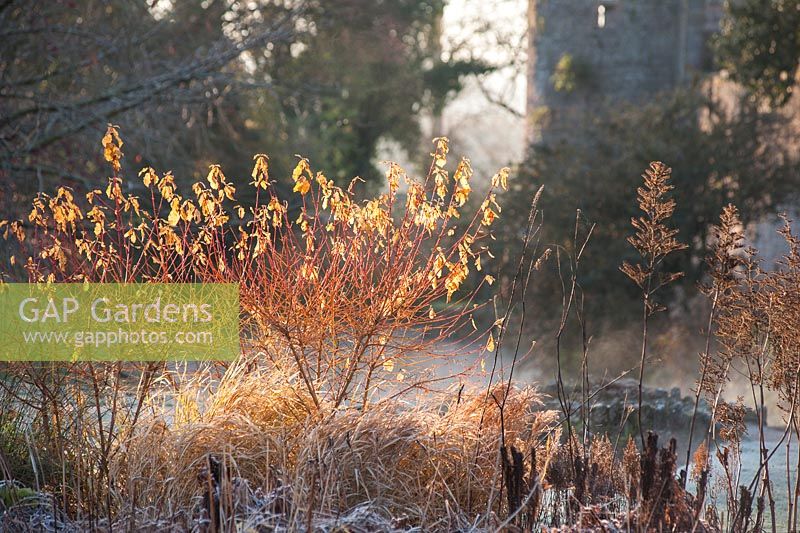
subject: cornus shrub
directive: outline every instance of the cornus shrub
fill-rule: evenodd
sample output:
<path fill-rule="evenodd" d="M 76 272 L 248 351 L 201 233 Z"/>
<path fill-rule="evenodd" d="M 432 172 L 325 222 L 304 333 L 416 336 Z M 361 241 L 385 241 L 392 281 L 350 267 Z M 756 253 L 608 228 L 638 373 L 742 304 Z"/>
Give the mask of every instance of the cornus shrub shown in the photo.
<path fill-rule="evenodd" d="M 4 237 L 17 239 L 20 249 L 10 258 L 12 270 L 4 279 L 38 282 L 239 282 L 242 313 L 242 341 L 245 358 L 264 358 L 288 371 L 317 409 L 355 403 L 365 407 L 387 381 L 404 384 L 400 390 L 422 384 L 412 378 L 415 363 L 453 350 L 446 346 L 460 327 L 470 325 L 470 315 L 480 304 L 475 297 L 482 284 L 495 281 L 481 266 L 491 254 L 485 243 L 500 209 L 495 199 L 496 189 L 507 187 L 508 168 L 498 173 L 478 210 L 467 214 L 472 168 L 463 158 L 451 174 L 447 169 L 448 139 L 436 139 L 429 172 L 422 182 L 411 178 L 396 164 L 388 163 L 387 192 L 359 202 L 356 193 L 357 179 L 343 187 L 312 169 L 308 160 L 300 158 L 292 174 L 294 196 L 289 202 L 278 197 L 270 180 L 268 156 L 255 155 L 250 185 L 256 189 L 254 205 L 237 204 L 235 187 L 218 165 L 212 165 L 205 180 L 194 184 L 191 191 L 178 191 L 171 173 L 160 174 L 150 167 L 138 172 L 145 193 L 131 195 L 121 169 L 123 143 L 116 128 L 110 125 L 101 143 L 113 173 L 104 189 L 91 190 L 82 199 L 63 186 L 52 196 L 40 192 L 26 221 L 3 222 Z M 461 350 L 477 338 L 468 332 L 457 335 Z M 462 288 L 471 274 L 478 277 L 469 290 Z"/>

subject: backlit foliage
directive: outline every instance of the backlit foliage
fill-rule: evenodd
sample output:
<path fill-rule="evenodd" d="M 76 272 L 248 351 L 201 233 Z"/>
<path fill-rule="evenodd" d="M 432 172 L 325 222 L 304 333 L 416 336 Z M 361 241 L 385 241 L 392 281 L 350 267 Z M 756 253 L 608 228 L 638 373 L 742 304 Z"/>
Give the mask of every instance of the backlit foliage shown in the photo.
<path fill-rule="evenodd" d="M 90 191 L 82 202 L 66 187 L 59 188 L 55 195 L 39 194 L 27 220 L 32 227 L 26 249 L 20 222 L 4 224 L 6 236 L 16 236 L 23 254 L 24 279 L 40 282 L 239 282 L 246 357 L 263 357 L 280 366 L 289 361 L 317 408 L 356 400 L 365 406 L 384 380 L 407 381 L 415 359 L 434 357 L 447 337 L 469 320 L 489 253 L 486 243 L 490 226 L 500 214 L 494 190 L 507 187 L 508 168 L 500 171 L 479 210 L 462 221 L 470 197 L 472 170 L 468 160 L 462 159 L 451 176 L 447 168 L 448 140 L 435 139 L 430 170 L 424 181 L 413 180 L 395 163 L 388 163 L 386 193 L 359 202 L 356 193 L 357 179 L 342 187 L 312 167 L 306 158 L 299 158 L 291 177 L 298 200 L 291 203 L 276 196 L 269 173 L 269 158 L 263 154 L 255 155 L 250 185 L 255 189 L 254 205 L 237 204 L 235 188 L 218 165 L 211 165 L 205 180 L 194 184 L 189 192 L 178 190 L 173 175 L 145 167 L 138 174 L 146 194 L 132 195 L 120 171 L 123 143 L 116 128 L 111 125 L 102 140 L 104 156 L 114 171 L 105 188 Z M 479 280 L 475 288 L 461 290 L 471 273 Z M 21 278 L 18 270 L 10 279 Z"/>

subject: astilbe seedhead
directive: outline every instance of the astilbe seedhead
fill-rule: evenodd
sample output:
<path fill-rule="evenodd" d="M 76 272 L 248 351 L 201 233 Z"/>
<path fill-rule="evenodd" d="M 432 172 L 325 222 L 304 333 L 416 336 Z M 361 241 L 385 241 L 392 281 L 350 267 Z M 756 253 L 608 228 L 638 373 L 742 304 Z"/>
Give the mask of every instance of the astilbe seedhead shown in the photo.
<path fill-rule="evenodd" d="M 738 211 L 732 204 L 728 204 L 721 213 L 719 223 L 711 227 L 710 252 L 706 258 L 709 281 L 700 285 L 700 291 L 712 302 L 713 324 L 715 334 L 720 346 L 716 353 L 700 353 L 701 367 L 705 368 L 702 390 L 712 403 L 718 392 L 727 380 L 731 362 L 736 357 L 750 352 L 754 341 L 751 337 L 753 329 L 747 325 L 753 323 L 752 306 L 747 305 L 747 297 L 742 284 L 743 279 L 753 279 L 757 274 L 757 265 L 753 259 L 753 251 L 745 249 L 744 227 L 739 218 Z"/>
<path fill-rule="evenodd" d="M 634 486 L 637 484 L 640 476 L 640 453 L 633 438 L 629 437 L 625 446 L 622 459 L 622 470 L 627 484 Z"/>
<path fill-rule="evenodd" d="M 783 237 L 788 249 L 779 262 L 779 267 L 765 275 L 762 284 L 762 307 L 765 311 L 765 328 L 769 331 L 772 360 L 771 371 L 765 379 L 770 387 L 778 392 L 781 402 L 780 406 L 788 417 L 795 416 L 800 392 L 800 239 L 793 233 L 790 219 L 784 217 L 784 223 L 779 232 Z"/>
<path fill-rule="evenodd" d="M 716 242 L 712 244 L 712 254 L 709 259 L 710 284 L 703 289 L 708 296 L 717 298 L 718 311 L 715 320 L 715 332 L 720 348 L 709 366 L 711 379 L 707 380 L 706 392 L 710 399 L 717 397 L 733 366 L 739 364 L 745 368 L 749 380 L 754 387 L 764 386 L 778 393 L 781 408 L 789 416 L 797 404 L 800 357 L 797 350 L 800 345 L 800 248 L 800 240 L 793 234 L 790 221 L 786 218 L 780 231 L 789 249 L 778 262 L 777 269 L 763 270 L 755 249 L 745 247 L 742 227 L 734 206 L 728 206 L 722 213 L 719 226 L 715 227 L 713 232 Z"/>
<path fill-rule="evenodd" d="M 648 302 L 648 312 L 651 314 L 664 308 L 651 300 L 652 295 L 660 288 L 682 277 L 683 273 L 662 273 L 659 267 L 665 258 L 672 253 L 686 248 L 685 244 L 679 242 L 676 238 L 678 230 L 670 228 L 664 223 L 672 216 L 675 209 L 675 201 L 665 197 L 673 188 L 669 181 L 672 170 L 661 162 L 652 162 L 643 175 L 644 186 L 637 189 L 638 205 L 643 214 L 630 220 L 636 232 L 627 239 L 641 256 L 641 261 L 635 264 L 625 261 L 620 268 L 643 292 Z"/>
<path fill-rule="evenodd" d="M 617 491 L 624 491 L 624 477 L 619 469 L 615 468 L 614 445 L 606 434 L 602 435 L 595 435 L 592 439 L 589 451 L 588 460 L 591 467 L 591 474 L 589 482 L 589 495 L 593 502 L 604 503 L 612 500 Z"/>
<path fill-rule="evenodd" d="M 741 445 L 742 439 L 747 432 L 747 426 L 745 420 L 747 410 L 744 404 L 744 400 L 741 396 L 734 402 L 719 402 L 715 418 L 721 425 L 719 434 L 722 440 L 726 441 L 735 448 Z"/>
<path fill-rule="evenodd" d="M 669 228 L 665 223 L 673 214 L 675 207 L 674 200 L 666 198 L 666 194 L 673 188 L 669 181 L 672 169 L 659 162 L 651 162 L 649 167 L 642 176 L 644 180 L 644 186 L 637 189 L 638 205 L 643 214 L 630 220 L 636 232 L 627 240 L 640 254 L 640 262 L 633 264 L 624 261 L 619 269 L 641 289 L 643 306 L 642 327 L 642 341 L 639 368 L 637 404 L 637 421 L 642 449 L 646 444 L 642 417 L 643 399 L 643 388 L 648 342 L 648 321 L 650 316 L 665 308 L 654 300 L 655 293 L 663 287 L 680 278 L 683 272 L 667 273 L 662 270 L 662 263 L 667 256 L 687 247 L 676 239 L 677 230 Z"/>
<path fill-rule="evenodd" d="M 691 473 L 691 478 L 696 482 L 700 482 L 703 476 L 707 474 L 709 466 L 709 454 L 705 439 L 703 440 L 693 454 L 693 461 Z"/>
<path fill-rule="evenodd" d="M 737 283 L 737 273 L 741 273 L 742 268 L 747 265 L 747 255 L 745 251 L 743 225 L 740 220 L 737 208 L 733 204 L 729 204 L 723 208 L 718 225 L 713 225 L 711 229 L 712 240 L 711 245 L 711 253 L 707 256 L 706 261 L 711 282 L 700 287 L 704 293 L 708 294 L 715 290 L 723 294 L 730 291 Z"/>

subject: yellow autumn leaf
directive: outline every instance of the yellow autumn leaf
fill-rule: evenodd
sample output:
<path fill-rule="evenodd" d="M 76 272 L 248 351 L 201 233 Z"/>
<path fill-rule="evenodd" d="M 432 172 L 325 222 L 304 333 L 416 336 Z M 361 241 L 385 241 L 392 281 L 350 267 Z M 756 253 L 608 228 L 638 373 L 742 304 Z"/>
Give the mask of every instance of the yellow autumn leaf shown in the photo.
<path fill-rule="evenodd" d="M 508 178 L 510 170 L 508 167 L 503 167 L 498 173 L 493 176 L 492 181 L 492 187 L 500 187 L 505 190 L 509 189 L 508 188 Z"/>
<path fill-rule="evenodd" d="M 230 201 L 234 201 L 235 188 L 231 185 L 230 184 L 226 184 L 223 189 L 224 196 Z"/>
<path fill-rule="evenodd" d="M 163 198 L 167 201 L 171 201 L 174 195 L 175 187 L 174 181 L 174 177 L 169 170 L 161 179 L 158 184 L 159 191 Z"/>
<path fill-rule="evenodd" d="M 256 154 L 254 157 L 255 163 L 252 174 L 254 181 L 252 182 L 256 187 L 260 187 L 266 190 L 268 186 L 268 156 L 264 154 Z"/>
<path fill-rule="evenodd" d="M 495 342 L 492 334 L 490 332 L 487 342 L 486 346 L 486 350 L 490 352 L 494 352 L 496 345 L 495 347 Z"/>
<path fill-rule="evenodd" d="M 483 212 L 482 224 L 486 226 L 490 226 L 493 222 L 497 216 L 497 215 L 492 209 L 487 207 Z"/>
<path fill-rule="evenodd" d="M 307 160 L 301 158 L 296 166 L 293 171 L 292 176 L 293 181 L 297 182 L 299 178 L 300 178 L 304 171 L 308 170 L 309 168 Z"/>
<path fill-rule="evenodd" d="M 384 370 L 388 372 L 392 372 L 394 369 L 394 363 L 393 359 L 389 358 L 384 360 L 383 365 Z"/>
<path fill-rule="evenodd" d="M 170 211 L 167 221 L 170 226 L 176 226 L 180 220 L 180 214 L 179 210 L 173 207 Z"/>
<path fill-rule="evenodd" d="M 310 183 L 306 177 L 301 177 L 296 183 L 293 189 L 293 192 L 298 192 L 302 195 L 305 195 L 310 189 Z"/>
<path fill-rule="evenodd" d="M 209 169 L 210 169 L 206 179 L 213 190 L 217 190 L 221 188 L 221 183 L 224 182 L 224 176 L 219 165 L 210 165 Z"/>
<path fill-rule="evenodd" d="M 446 188 L 447 175 L 442 171 L 436 171 L 434 178 L 435 180 L 435 187 L 436 193 L 440 198 L 444 199 L 447 194 L 447 186 Z"/>
<path fill-rule="evenodd" d="M 199 219 L 199 215 L 195 206 L 191 201 L 187 200 L 183 204 L 180 211 L 180 215 L 183 220 L 188 222 L 192 220 L 197 216 L 198 221 Z"/>
<path fill-rule="evenodd" d="M 490 275 L 486 275 L 484 279 L 490 285 L 492 285 L 494 283 L 495 279 L 494 277 Z"/>
<path fill-rule="evenodd" d="M 151 185 L 156 185 L 158 182 L 158 176 L 152 167 L 145 167 L 139 173 L 139 175 L 142 179 L 143 183 L 147 188 Z"/>
<path fill-rule="evenodd" d="M 460 182 L 457 182 L 456 187 L 454 191 L 454 200 L 459 208 L 467 202 L 471 189 L 468 184 L 464 184 Z"/>
<path fill-rule="evenodd" d="M 434 162 L 435 166 L 439 168 L 443 168 L 446 164 L 446 158 L 449 151 L 449 140 L 445 137 L 440 137 L 433 140 L 436 147 L 435 152 L 431 154 L 434 158 Z"/>
<path fill-rule="evenodd" d="M 109 123 L 106 133 L 102 139 L 102 145 L 104 149 L 104 159 L 111 164 L 114 170 L 117 174 L 121 169 L 120 161 L 123 156 L 121 149 L 123 142 L 120 137 L 117 128 Z"/>

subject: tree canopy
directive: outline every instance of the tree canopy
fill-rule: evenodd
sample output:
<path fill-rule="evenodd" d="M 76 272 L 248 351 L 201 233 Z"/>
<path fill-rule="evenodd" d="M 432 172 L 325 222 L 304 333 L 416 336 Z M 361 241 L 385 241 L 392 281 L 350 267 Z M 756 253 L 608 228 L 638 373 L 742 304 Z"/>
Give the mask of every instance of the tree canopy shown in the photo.
<path fill-rule="evenodd" d="M 232 2 L 220 0 L 161 4 L 140 0 L 29 3 L 13 0 L 0 3 L 0 176 L 10 177 L 24 195 L 61 181 L 86 189 L 98 186 L 99 139 L 108 122 L 119 125 L 126 139 L 126 162 L 135 170 L 146 165 L 174 171 L 177 180 L 193 180 L 206 172 L 209 163 L 221 163 L 234 181 L 247 179 L 253 153 L 269 153 L 276 177 L 291 172 L 296 152 L 312 158 L 320 169 L 334 171 L 349 179 L 357 175 L 368 180 L 378 174 L 374 161 L 377 142 L 386 137 L 416 151 L 420 140 L 419 117 L 426 110 L 435 110 L 460 89 L 462 77 L 486 70 L 478 62 L 441 62 L 438 27 L 445 0 L 405 0 L 390 2 L 365 0 Z"/>
<path fill-rule="evenodd" d="M 745 0 L 726 3 L 726 13 L 721 30 L 713 42 L 719 64 L 728 71 L 733 79 L 743 85 L 753 94 L 779 106 L 785 104 L 791 95 L 798 80 L 798 69 L 800 65 L 800 0 Z"/>

